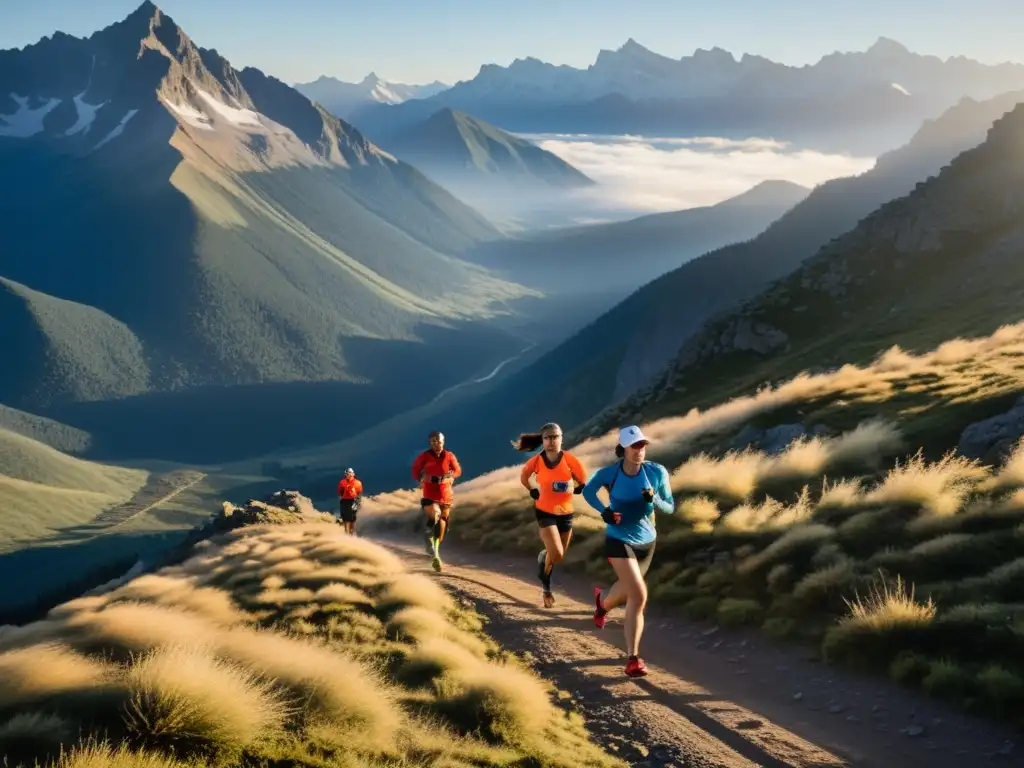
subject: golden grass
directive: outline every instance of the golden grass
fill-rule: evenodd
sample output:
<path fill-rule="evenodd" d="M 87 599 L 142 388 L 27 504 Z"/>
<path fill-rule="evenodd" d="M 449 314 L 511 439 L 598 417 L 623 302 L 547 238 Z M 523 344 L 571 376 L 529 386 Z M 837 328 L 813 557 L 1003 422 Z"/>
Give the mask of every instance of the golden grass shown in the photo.
<path fill-rule="evenodd" d="M 580 722 L 556 708 L 546 687 L 529 672 L 499 655 L 497 646 L 481 632 L 482 623 L 429 578 L 405 572 L 397 558 L 371 542 L 341 542 L 332 526 L 294 524 L 241 528 L 202 546 L 185 563 L 134 579 L 98 597 L 68 601 L 37 623 L 0 632 L 0 748 L 24 762 L 55 760 L 59 766 L 165 766 L 169 768 L 246 763 L 299 766 L 491 766 L 519 764 L 614 766 L 622 764 L 593 745 Z"/>
<path fill-rule="evenodd" d="M 648 583 L 655 600 L 678 602 L 694 615 L 729 621 L 763 620 L 766 631 L 821 642 L 826 658 L 860 659 L 877 670 L 889 670 L 900 651 L 949 656 L 975 681 L 963 698 L 988 707 L 992 687 L 1024 680 L 1024 618 L 1012 611 L 972 618 L 956 612 L 958 604 L 1017 604 L 1024 596 L 1024 437 L 1019 440 L 1000 467 L 991 468 L 947 450 L 966 425 L 1007 409 L 1013 395 L 1024 391 L 1024 322 L 979 339 L 955 339 L 921 355 L 893 347 L 866 366 L 847 365 L 822 374 L 802 374 L 749 396 L 647 423 L 630 415 L 653 441 L 647 458 L 666 463 L 676 501 L 676 516 L 657 516 L 660 545 Z M 481 548 L 537 553 L 536 530 L 516 465 L 500 468 L 459 485 L 458 523 L 449 534 Z M 589 506 L 575 498 L 576 536 L 563 567 L 609 576 L 599 547 L 604 525 Z M 819 435 L 799 438 L 777 453 L 729 448 L 742 428 L 797 422 Z M 414 491 L 404 490 L 375 497 L 369 506 L 383 527 L 409 522 L 420 515 Z M 569 446 L 589 469 L 612 464 L 616 429 Z M 984 662 L 1004 670 L 982 685 L 981 657 L 965 645 L 969 637 L 990 648 Z M 944 687 L 942 665 L 927 659 L 931 686 Z M 861 596 L 880 567 L 886 585 Z M 892 674 L 905 675 L 908 664 L 903 660 Z M 439 674 L 444 660 L 423 668 Z M 411 602 L 429 610 L 430 599 Z"/>
<path fill-rule="evenodd" d="M 129 733 L 145 743 L 156 744 L 180 754 L 236 752 L 261 739 L 272 739 L 283 727 L 287 712 L 284 700 L 271 684 L 260 680 L 256 675 L 237 666 L 210 657 L 206 648 L 198 646 L 165 646 L 142 656 L 127 670 L 126 681 L 131 697 L 125 711 L 125 725 Z"/>
<path fill-rule="evenodd" d="M 930 598 L 923 603 L 916 601 L 913 585 L 908 592 L 901 576 L 898 575 L 894 585 L 886 583 L 880 587 L 873 587 L 865 598 L 857 596 L 851 601 L 846 601 L 850 614 L 839 621 L 841 626 L 854 626 L 878 630 L 901 626 L 919 626 L 931 623 L 936 616 L 936 607 Z"/>
<path fill-rule="evenodd" d="M 0 653 L 0 710 L 31 703 L 42 702 L 57 696 L 104 687 L 111 679 L 111 667 L 81 655 L 65 645 L 51 641 Z"/>
<path fill-rule="evenodd" d="M 938 462 L 927 463 L 920 451 L 904 464 L 898 464 L 888 473 L 883 482 L 865 496 L 865 500 L 870 503 L 919 506 L 931 514 L 942 516 L 954 514 L 960 510 L 966 497 L 976 485 L 987 477 L 987 471 L 976 461 L 948 453 Z"/>

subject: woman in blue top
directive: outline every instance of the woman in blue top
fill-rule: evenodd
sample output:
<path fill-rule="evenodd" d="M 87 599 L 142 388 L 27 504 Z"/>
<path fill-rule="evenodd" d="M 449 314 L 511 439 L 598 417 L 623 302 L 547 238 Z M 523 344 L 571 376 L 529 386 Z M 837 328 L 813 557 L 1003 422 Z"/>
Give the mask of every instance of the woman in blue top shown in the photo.
<path fill-rule="evenodd" d="M 646 666 L 638 654 L 644 623 L 643 612 L 648 598 L 644 576 L 650 566 L 655 546 L 656 532 L 654 521 L 654 510 L 667 514 L 675 512 L 667 469 L 660 464 L 645 461 L 646 449 L 649 442 L 637 425 L 621 429 L 615 451 L 621 461 L 602 468 L 593 474 L 583 491 L 584 499 L 600 513 L 606 525 L 605 553 L 618 579 L 603 597 L 600 587 L 595 587 L 595 605 L 594 622 L 599 629 L 604 627 L 606 613 L 625 602 L 625 635 L 628 660 L 624 673 L 631 677 L 641 677 L 647 674 Z M 605 506 L 597 495 L 601 487 L 608 491 L 609 505 Z"/>

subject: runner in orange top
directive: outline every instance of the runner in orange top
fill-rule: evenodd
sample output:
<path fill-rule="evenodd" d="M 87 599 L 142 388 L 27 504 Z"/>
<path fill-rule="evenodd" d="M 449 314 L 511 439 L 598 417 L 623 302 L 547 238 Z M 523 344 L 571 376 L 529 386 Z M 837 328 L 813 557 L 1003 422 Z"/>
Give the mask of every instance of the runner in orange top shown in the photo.
<path fill-rule="evenodd" d="M 355 523 L 362 496 L 363 488 L 362 482 L 355 477 L 353 468 L 348 468 L 338 486 L 339 508 L 339 521 L 350 535 L 355 535 Z"/>
<path fill-rule="evenodd" d="M 544 606 L 550 608 L 555 603 L 551 588 L 551 574 L 554 566 L 562 561 L 572 537 L 573 495 L 581 493 L 587 481 L 586 473 L 580 461 L 573 454 L 562 450 L 562 431 L 558 424 L 548 423 L 537 433 L 523 434 L 511 444 L 519 451 L 531 451 L 543 445 L 544 450 L 531 458 L 524 464 L 521 474 L 521 482 L 534 500 L 535 515 L 539 526 L 539 532 L 544 548 L 538 555 L 538 577 L 542 584 Z M 536 477 L 536 487 L 530 485 L 531 477 Z"/>
<path fill-rule="evenodd" d="M 425 546 L 428 554 L 433 554 L 432 566 L 437 571 L 441 570 L 442 564 L 439 554 L 439 548 L 448 526 L 450 511 L 454 504 L 454 495 L 451 484 L 463 473 L 454 453 L 444 448 L 445 438 L 441 431 L 433 431 L 428 437 L 431 448 L 416 456 L 412 466 L 412 475 L 421 485 L 422 490 L 421 507 L 427 516 L 427 524 L 425 534 Z"/>

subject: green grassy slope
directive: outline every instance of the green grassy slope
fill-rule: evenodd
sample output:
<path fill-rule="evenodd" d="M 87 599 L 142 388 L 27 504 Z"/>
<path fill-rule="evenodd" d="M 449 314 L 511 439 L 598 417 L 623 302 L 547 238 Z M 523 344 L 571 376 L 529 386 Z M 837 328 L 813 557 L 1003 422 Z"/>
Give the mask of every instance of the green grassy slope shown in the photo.
<path fill-rule="evenodd" d="M 65 453 L 76 454 L 85 451 L 91 443 L 91 437 L 87 432 L 73 428 L 59 422 L 5 406 L 0 404 L 0 428 L 35 440 Z"/>
<path fill-rule="evenodd" d="M 110 466 L 75 458 L 30 438 L 5 429 L 0 429 L 0 552 L 19 548 L 62 527 L 87 522 L 106 509 L 126 501 L 146 483 L 149 473 L 143 470 Z"/>

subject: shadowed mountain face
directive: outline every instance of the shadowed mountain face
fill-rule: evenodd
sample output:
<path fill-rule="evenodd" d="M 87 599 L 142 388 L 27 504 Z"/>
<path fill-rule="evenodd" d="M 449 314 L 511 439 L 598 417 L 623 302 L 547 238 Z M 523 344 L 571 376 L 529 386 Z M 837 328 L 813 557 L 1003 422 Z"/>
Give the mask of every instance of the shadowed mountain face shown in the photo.
<path fill-rule="evenodd" d="M 1024 86 L 1024 64 L 986 65 L 960 56 L 947 59 L 913 53 L 895 41 L 881 38 L 866 51 L 828 54 L 812 66 L 790 67 L 750 53 L 737 58 L 718 47 L 674 59 L 654 53 L 631 39 L 616 51 L 602 50 L 593 65 L 583 69 L 549 64 L 533 58 L 517 59 L 508 66 L 484 65 L 476 76 L 431 97 L 395 105 L 369 104 L 350 113 L 352 121 L 372 135 L 388 126 L 415 124 L 442 107 L 458 109 L 517 133 L 637 134 L 659 136 L 717 136 L 739 139 L 763 135 L 826 151 L 844 151 L 875 155 L 905 143 L 924 119 L 935 117 L 965 96 L 983 100 Z"/>
<path fill-rule="evenodd" d="M 529 219 L 530 212 L 544 206 L 547 200 L 556 203 L 569 191 L 594 186 L 593 180 L 554 154 L 465 113 L 444 107 L 424 121 L 374 135 L 374 140 L 397 157 L 413 165 L 462 199 L 496 220 Z"/>
<path fill-rule="evenodd" d="M 73 425 L 89 423 L 95 450 L 114 456 L 152 446 L 155 424 L 161 424 L 159 454 L 188 457 L 190 443 L 207 443 L 207 452 L 245 454 L 251 447 L 229 442 L 253 421 L 289 418 L 289 442 L 371 424 L 410 399 L 413 403 L 507 357 L 522 344 L 500 328 L 509 303 L 531 292 L 456 258 L 456 253 L 499 234 L 480 214 L 281 82 L 253 69 L 237 71 L 213 50 L 200 49 L 158 8 L 146 3 L 125 19 L 82 40 L 58 33 L 24 49 L 0 52 L 0 207 L 8 224 L 0 230 L 0 323 L 12 365 L 0 370 L 0 402 Z"/>
<path fill-rule="evenodd" d="M 741 392 L 747 393 L 763 381 L 784 379 L 806 369 L 832 369 L 847 363 L 864 363 L 894 344 L 916 352 L 955 337 L 989 335 L 1002 324 L 1020 322 L 1024 279 L 1020 256 L 1024 251 L 1024 153 L 1024 106 L 1018 105 L 994 122 L 982 144 L 962 153 L 936 176 L 882 206 L 745 304 L 709 322 L 682 347 L 659 376 L 641 392 L 599 415 L 589 426 L 596 431 L 642 413 L 646 420 L 682 407 L 701 406 Z"/>

